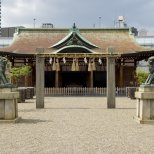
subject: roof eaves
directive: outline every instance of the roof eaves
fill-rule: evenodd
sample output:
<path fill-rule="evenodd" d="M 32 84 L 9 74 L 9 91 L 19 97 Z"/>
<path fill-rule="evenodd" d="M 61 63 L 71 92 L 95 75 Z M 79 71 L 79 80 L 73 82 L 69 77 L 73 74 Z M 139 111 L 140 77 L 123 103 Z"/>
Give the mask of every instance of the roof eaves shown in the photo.
<path fill-rule="evenodd" d="M 78 45 L 69 45 L 71 46 L 66 46 L 62 48 L 61 48 L 54 52 L 55 53 L 57 53 L 65 49 L 70 48 L 81 48 L 85 49 L 90 52 L 92 53 L 96 53 L 96 52 L 86 47 Z"/>

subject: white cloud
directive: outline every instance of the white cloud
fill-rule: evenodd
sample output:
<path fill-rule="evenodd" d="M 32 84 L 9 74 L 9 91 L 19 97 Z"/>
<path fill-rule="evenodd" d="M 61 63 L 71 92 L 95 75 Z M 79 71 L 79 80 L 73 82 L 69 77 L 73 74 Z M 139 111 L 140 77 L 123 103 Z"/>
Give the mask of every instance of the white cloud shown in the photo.
<path fill-rule="evenodd" d="M 2 0 L 2 26 L 33 26 L 33 19 L 36 18 L 36 25 L 39 27 L 42 23 L 49 22 L 53 23 L 57 27 L 69 27 L 75 22 L 80 27 L 91 27 L 95 24 L 98 28 L 99 21 L 99 17 L 102 17 L 102 26 L 112 26 L 116 17 L 123 14 L 126 18 L 128 25 L 148 28 L 152 31 L 154 24 L 154 20 L 152 20 L 154 13 L 153 8 L 154 4 L 153 0 L 115 0 L 117 1 L 109 0 L 52 0 Z"/>

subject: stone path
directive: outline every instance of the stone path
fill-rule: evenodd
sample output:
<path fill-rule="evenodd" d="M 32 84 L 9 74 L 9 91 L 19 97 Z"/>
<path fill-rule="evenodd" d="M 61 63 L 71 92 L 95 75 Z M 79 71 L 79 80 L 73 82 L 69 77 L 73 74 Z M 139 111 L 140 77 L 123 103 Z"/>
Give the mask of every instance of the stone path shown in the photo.
<path fill-rule="evenodd" d="M 136 100 L 131 100 L 127 98 L 117 98 L 116 103 L 117 101 L 116 109 L 106 109 L 106 97 L 60 97 L 58 98 L 54 97 L 52 98 L 45 98 L 45 109 L 35 109 L 35 99 L 27 101 L 27 103 L 19 103 L 19 114 L 22 118 L 21 122 L 17 124 L 0 124 L 0 154 L 104 154 L 123 154 L 127 153 L 134 154 L 150 154 L 154 153 L 154 125 L 142 125 L 137 123 L 132 119 L 136 112 L 135 105 Z"/>

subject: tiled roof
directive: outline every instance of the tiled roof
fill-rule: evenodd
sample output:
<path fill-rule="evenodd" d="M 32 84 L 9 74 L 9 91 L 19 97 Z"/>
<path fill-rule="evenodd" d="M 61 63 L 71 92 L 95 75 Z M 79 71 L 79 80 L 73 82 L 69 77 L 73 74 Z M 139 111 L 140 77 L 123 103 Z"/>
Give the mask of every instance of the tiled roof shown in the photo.
<path fill-rule="evenodd" d="M 58 29 L 52 28 L 54 29 L 19 29 L 14 38 L 12 43 L 9 47 L 3 48 L 0 49 L 0 52 L 8 52 L 22 54 L 35 54 L 36 50 L 36 48 L 44 48 L 48 50 L 45 50 L 49 52 L 53 52 L 56 50 L 51 48 L 52 46 L 61 40 L 69 34 L 69 29 Z M 107 48 L 111 47 L 115 48 L 115 52 L 121 54 L 132 53 L 146 51 L 150 51 L 154 50 L 154 49 L 141 47 L 135 41 L 134 37 L 131 33 L 130 35 L 129 29 L 79 29 L 81 36 L 88 40 L 90 42 L 97 46 L 99 48 L 94 49 L 95 52 L 101 53 L 105 53 L 107 52 Z"/>

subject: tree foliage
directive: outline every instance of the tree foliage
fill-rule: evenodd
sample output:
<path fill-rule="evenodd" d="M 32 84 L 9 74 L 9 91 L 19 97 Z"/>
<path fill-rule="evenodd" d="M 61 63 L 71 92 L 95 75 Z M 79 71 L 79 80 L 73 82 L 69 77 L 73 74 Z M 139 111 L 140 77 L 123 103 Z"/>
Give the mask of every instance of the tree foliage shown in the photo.
<path fill-rule="evenodd" d="M 145 83 L 146 80 L 149 74 L 149 73 L 143 70 L 137 70 L 136 75 L 138 82 L 140 85 L 144 83 Z"/>
<path fill-rule="evenodd" d="M 27 75 L 32 71 L 30 66 L 24 65 L 25 66 L 17 67 L 13 67 L 11 70 L 11 78 L 15 79 L 19 79 L 19 78 Z"/>

